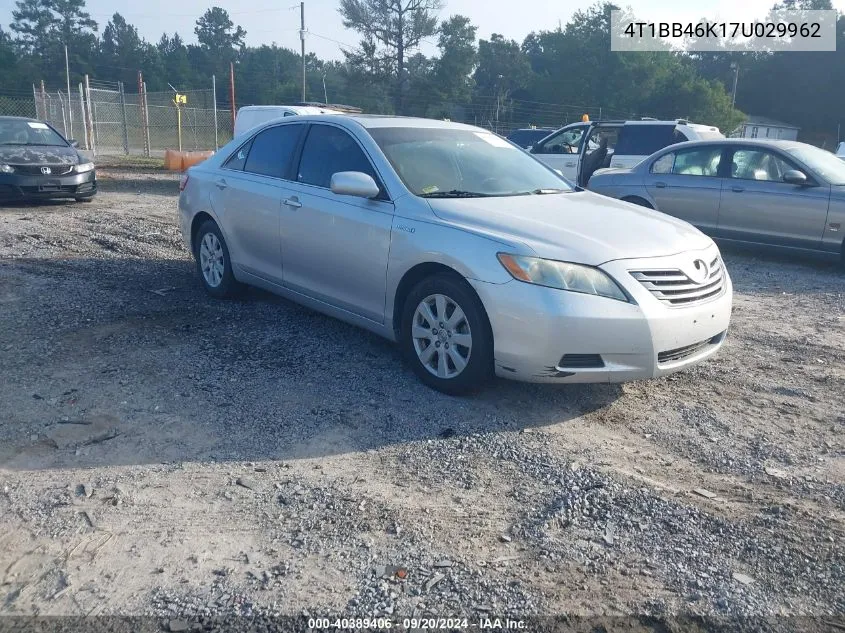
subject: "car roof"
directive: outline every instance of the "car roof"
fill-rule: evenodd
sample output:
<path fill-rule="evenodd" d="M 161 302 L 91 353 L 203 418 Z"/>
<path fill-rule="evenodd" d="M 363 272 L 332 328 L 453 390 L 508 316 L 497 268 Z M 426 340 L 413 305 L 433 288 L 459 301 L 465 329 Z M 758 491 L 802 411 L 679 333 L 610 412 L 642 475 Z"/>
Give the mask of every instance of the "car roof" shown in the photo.
<path fill-rule="evenodd" d="M 345 125 L 350 122 L 354 122 L 366 129 L 399 127 L 408 128 L 451 129 L 457 129 L 493 133 L 478 127 L 456 122 L 416 117 L 409 117 L 389 115 L 365 114 L 351 114 L 340 117 L 325 114 L 309 115 L 297 117 L 298 122 L 324 122 Z"/>
<path fill-rule="evenodd" d="M 796 141 L 772 139 L 746 138 L 724 138 L 720 139 L 696 140 L 674 144 L 666 147 L 665 150 L 675 150 L 690 147 L 717 145 L 739 145 L 762 146 L 770 146 L 785 149 L 795 148 L 808 146 L 808 144 Z"/>

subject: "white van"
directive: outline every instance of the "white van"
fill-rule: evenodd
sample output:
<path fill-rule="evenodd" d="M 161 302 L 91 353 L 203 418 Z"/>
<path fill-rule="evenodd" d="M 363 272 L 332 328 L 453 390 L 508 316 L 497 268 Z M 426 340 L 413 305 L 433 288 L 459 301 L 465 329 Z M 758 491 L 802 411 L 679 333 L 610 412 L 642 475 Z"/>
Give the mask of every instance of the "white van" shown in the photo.
<path fill-rule="evenodd" d="M 644 119 L 632 121 L 613 121 L 581 122 L 568 125 L 536 143 L 529 151 L 542 162 L 555 169 L 572 182 L 585 186 L 593 172 L 599 169 L 610 167 L 628 168 L 634 166 L 656 151 L 671 144 L 692 140 L 705 140 L 725 138 L 717 127 L 697 124 L 681 119 L 665 121 Z"/>
<path fill-rule="evenodd" d="M 245 106 L 240 108 L 237 113 L 234 128 L 234 136 L 238 136 L 251 129 L 273 119 L 300 115 L 323 114 L 343 114 L 339 111 L 315 106 L 275 105 L 271 106 Z"/>

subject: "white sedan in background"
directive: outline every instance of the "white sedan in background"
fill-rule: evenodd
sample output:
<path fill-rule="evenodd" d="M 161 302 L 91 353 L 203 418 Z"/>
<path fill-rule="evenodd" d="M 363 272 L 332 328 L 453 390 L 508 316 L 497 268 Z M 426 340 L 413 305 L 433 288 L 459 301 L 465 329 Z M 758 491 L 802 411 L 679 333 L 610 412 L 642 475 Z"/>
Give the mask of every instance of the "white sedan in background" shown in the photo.
<path fill-rule="evenodd" d="M 210 159 L 190 169 L 181 184 L 180 219 L 184 242 L 195 256 L 200 280 L 209 294 L 222 298 L 231 296 L 244 284 L 258 286 L 398 342 L 413 370 L 424 383 L 450 394 L 478 387 L 490 375 L 535 382 L 616 382 L 661 376 L 693 365 L 714 354 L 724 342 L 731 315 L 732 285 L 714 241 L 685 222 L 640 207 L 575 189 L 553 170 L 500 137 L 477 127 L 434 120 L 358 115 L 293 116 L 264 125 L 231 142 Z M 361 359 L 337 358 L 338 363 L 359 363 Z"/>

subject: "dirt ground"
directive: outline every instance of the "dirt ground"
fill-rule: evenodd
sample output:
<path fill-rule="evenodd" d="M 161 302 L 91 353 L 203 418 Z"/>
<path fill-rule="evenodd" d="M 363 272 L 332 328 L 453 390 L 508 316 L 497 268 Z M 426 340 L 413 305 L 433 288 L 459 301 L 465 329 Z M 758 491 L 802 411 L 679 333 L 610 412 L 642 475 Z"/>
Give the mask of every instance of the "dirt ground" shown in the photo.
<path fill-rule="evenodd" d="M 177 177 L 160 172 L 105 170 L 95 201 L 0 208 L 0 615 L 155 615 L 172 628 L 217 615 L 323 614 L 394 617 L 565 614 L 589 616 L 814 616 L 844 621 L 845 589 L 845 274 L 832 264 L 724 248 L 724 258 L 735 285 L 734 317 L 728 340 L 717 358 L 669 378 L 623 385 L 536 386 L 498 380 L 476 396 L 454 399 L 420 385 L 392 345 L 370 334 L 257 290 L 232 303 L 206 298 L 176 228 Z"/>

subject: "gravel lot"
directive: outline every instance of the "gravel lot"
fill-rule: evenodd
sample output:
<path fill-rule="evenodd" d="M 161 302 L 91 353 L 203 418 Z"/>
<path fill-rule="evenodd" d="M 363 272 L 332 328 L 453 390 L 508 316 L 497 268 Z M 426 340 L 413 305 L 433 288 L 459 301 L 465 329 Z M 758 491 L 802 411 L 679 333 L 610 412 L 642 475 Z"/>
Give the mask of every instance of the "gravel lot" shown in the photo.
<path fill-rule="evenodd" d="M 177 180 L 171 173 L 104 170 L 101 193 L 92 203 L 0 207 L 0 403 L 0 614 L 153 614 L 172 627 L 209 616 L 294 614 L 504 616 L 541 614 L 670 616 L 674 615 L 817 616 L 840 619 L 845 613 L 845 277 L 834 265 L 734 250 L 723 253 L 736 287 L 734 320 L 727 344 L 715 360 L 667 379 L 623 385 L 538 386 L 498 381 L 473 398 L 450 398 L 420 385 L 389 342 L 257 290 L 235 303 L 205 297 L 175 224 Z"/>

